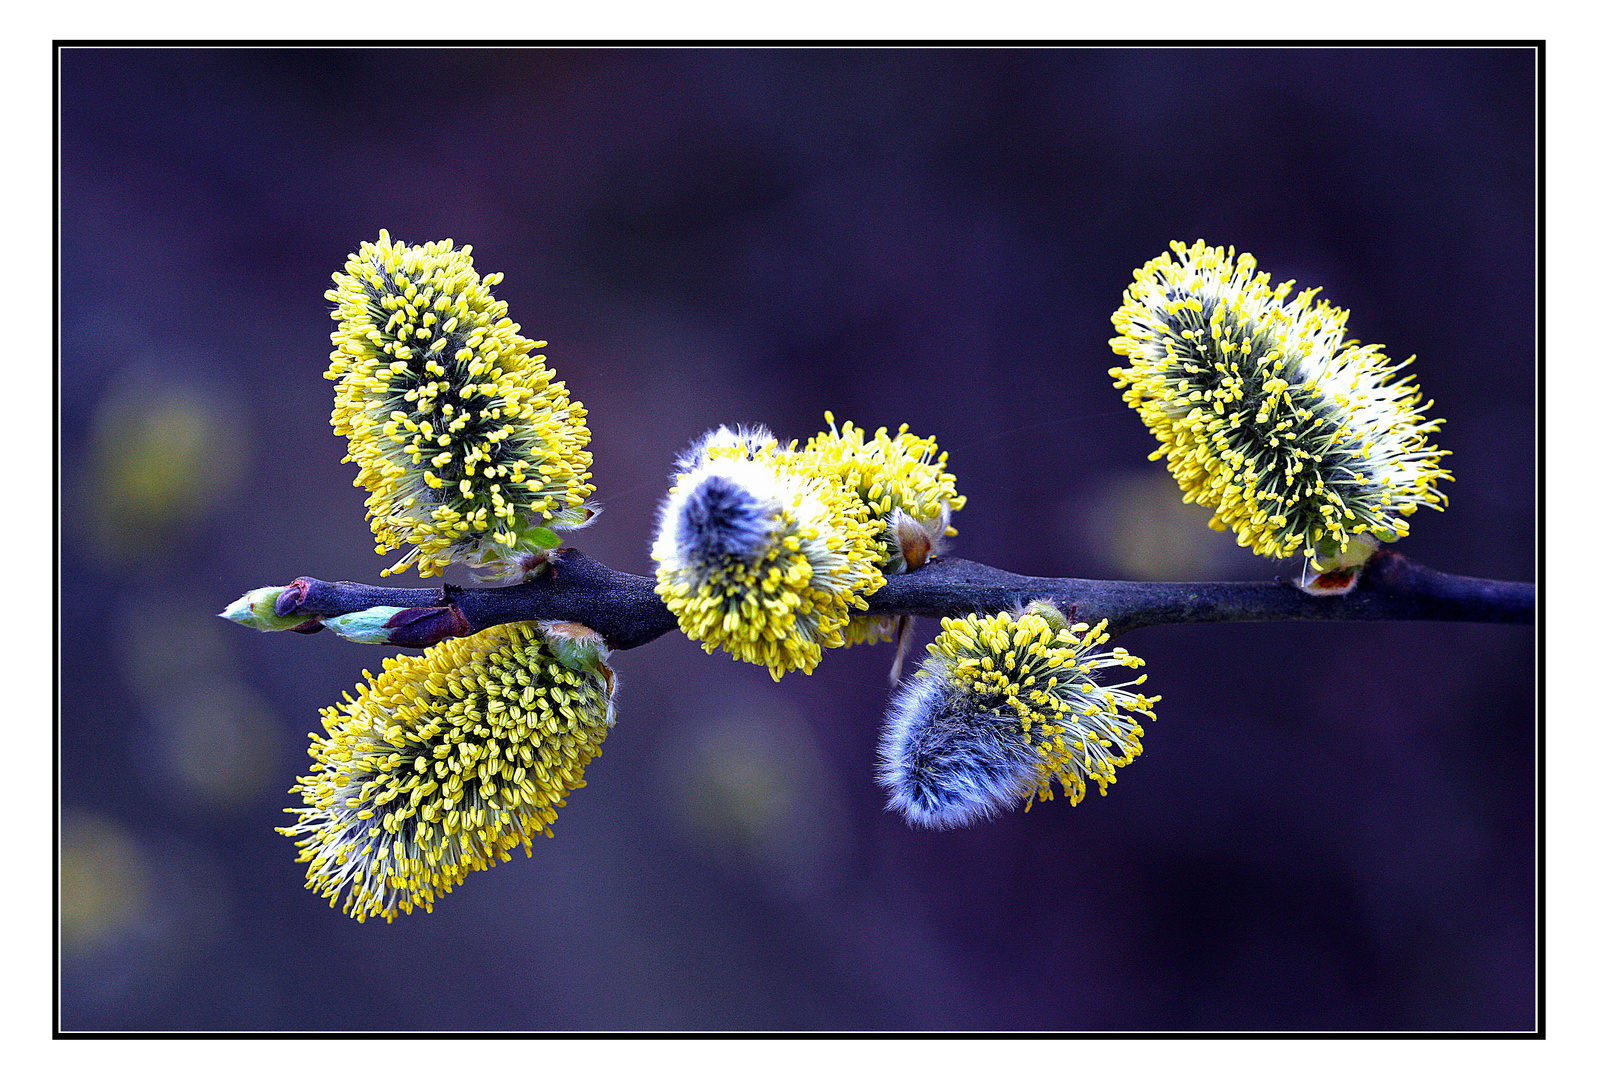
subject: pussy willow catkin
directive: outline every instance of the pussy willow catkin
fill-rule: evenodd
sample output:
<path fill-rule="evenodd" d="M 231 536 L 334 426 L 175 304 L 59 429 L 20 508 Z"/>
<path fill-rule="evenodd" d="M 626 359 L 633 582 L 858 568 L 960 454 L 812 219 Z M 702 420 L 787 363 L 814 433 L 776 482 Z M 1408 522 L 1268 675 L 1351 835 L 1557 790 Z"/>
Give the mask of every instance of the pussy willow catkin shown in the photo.
<path fill-rule="evenodd" d="M 307 885 L 357 919 L 431 908 L 438 894 L 448 892 L 471 872 L 505 860 L 520 845 L 531 855 L 533 837 L 547 835 L 568 793 L 583 786 L 584 770 L 597 755 L 613 719 L 614 677 L 592 648 L 575 666 L 560 661 L 534 623 L 511 623 L 440 643 L 421 655 L 386 658 L 382 673 L 322 713 L 325 735 L 312 735 L 312 767 L 295 788 L 305 805 L 289 810 L 299 821 L 278 831 L 294 838 L 308 867 Z M 556 624 L 552 631 L 572 638 L 571 624 Z"/>
<path fill-rule="evenodd" d="M 1138 668 L 1143 662 L 1120 648 L 1104 650 L 1105 624 L 1069 626 L 1053 606 L 1037 602 L 1021 613 L 943 619 L 943 630 L 928 647 L 926 661 L 889 704 L 878 777 L 890 794 L 889 805 L 915 824 L 938 828 L 964 825 L 1034 799 L 1050 800 L 1056 781 L 1074 806 L 1085 796 L 1089 781 L 1106 794 L 1118 770 L 1141 754 L 1144 731 L 1138 715 L 1153 719 L 1152 707 L 1158 700 L 1127 688 L 1142 684 L 1144 676 L 1119 684 L 1103 683 L 1099 672 L 1110 667 Z"/>
<path fill-rule="evenodd" d="M 1235 530 L 1240 543 L 1263 555 L 1281 558 L 1300 552 L 1318 560 L 1332 560 L 1363 534 L 1388 543 L 1409 532 L 1408 516 L 1421 506 L 1440 508 L 1447 502 L 1435 485 L 1450 476 L 1438 465 L 1443 452 L 1426 441 L 1442 421 L 1428 420 L 1411 377 L 1393 378 L 1410 361 L 1394 364 L 1378 346 L 1345 343 L 1347 312 L 1315 300 L 1316 288 L 1287 299 L 1294 282 L 1272 287 L 1251 256 L 1199 242 L 1178 244 L 1137 271 L 1112 322 L 1119 335 L 1109 344 L 1131 363 L 1109 371 L 1159 443 L 1152 460 L 1163 456 L 1189 501 L 1214 509 L 1212 528 Z"/>
<path fill-rule="evenodd" d="M 356 483 L 368 490 L 367 511 L 381 553 L 411 547 L 385 574 L 415 564 L 425 577 L 456 561 L 503 572 L 517 552 L 536 550 L 549 538 L 539 527 L 573 528 L 588 519 L 584 501 L 591 493 L 586 413 L 545 365 L 544 342 L 526 339 L 490 291 L 502 275 L 478 276 L 468 246 L 456 250 L 449 240 L 410 246 L 382 232 L 377 243 L 363 243 L 325 296 L 335 304 L 334 350 L 326 377 L 337 381 L 333 430 L 349 437 L 349 460 L 360 466 Z"/>

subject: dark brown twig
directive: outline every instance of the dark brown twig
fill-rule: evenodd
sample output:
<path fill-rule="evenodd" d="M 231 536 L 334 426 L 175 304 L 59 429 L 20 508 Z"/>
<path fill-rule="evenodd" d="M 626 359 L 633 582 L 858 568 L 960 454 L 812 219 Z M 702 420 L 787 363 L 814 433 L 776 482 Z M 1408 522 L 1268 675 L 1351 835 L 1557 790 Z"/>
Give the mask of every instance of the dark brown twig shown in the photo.
<path fill-rule="evenodd" d="M 1176 623 L 1333 620 L 1409 620 L 1531 624 L 1535 613 L 1535 585 L 1465 577 L 1435 571 L 1389 551 L 1380 551 L 1370 559 L 1355 589 L 1343 596 L 1310 596 L 1288 581 L 1165 583 L 1027 577 L 958 558 L 936 559 L 912 573 L 893 576 L 870 599 L 870 614 L 939 617 L 1019 608 L 1032 600 L 1049 600 L 1074 620 L 1093 623 L 1108 619 L 1111 637 L 1142 627 Z M 382 606 L 408 609 L 391 622 L 390 644 L 419 647 L 502 623 L 529 620 L 575 621 L 599 631 L 612 649 L 633 649 L 677 628 L 675 619 L 654 592 L 654 580 L 612 569 L 569 547 L 558 552 L 550 571 L 509 587 L 404 589 L 299 577 L 279 597 L 276 613 L 332 617 Z"/>

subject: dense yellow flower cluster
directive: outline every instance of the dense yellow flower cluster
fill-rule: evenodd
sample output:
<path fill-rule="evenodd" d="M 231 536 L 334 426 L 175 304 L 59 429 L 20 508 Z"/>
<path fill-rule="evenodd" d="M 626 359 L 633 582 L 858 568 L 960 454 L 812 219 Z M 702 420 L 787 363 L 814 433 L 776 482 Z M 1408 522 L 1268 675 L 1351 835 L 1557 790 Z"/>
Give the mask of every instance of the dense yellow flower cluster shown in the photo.
<path fill-rule="evenodd" d="M 439 892 L 448 892 L 472 871 L 489 867 L 549 831 L 568 792 L 584 786 L 583 769 L 596 757 L 613 719 L 614 676 L 603 662 L 597 635 L 575 624 L 512 623 L 440 643 L 420 655 L 387 658 L 382 673 L 323 714 L 324 736 L 312 735 L 311 756 L 316 763 L 291 791 L 301 792 L 306 805 L 288 810 L 300 820 L 281 830 L 302 848 L 299 861 L 309 862 L 307 885 L 360 921 L 431 907 Z"/>
<path fill-rule="evenodd" d="M 657 567 L 657 592 L 677 618 L 682 631 L 710 652 L 718 647 L 741 659 L 767 666 L 775 680 L 791 670 L 812 671 L 825 648 L 841 646 L 849 617 L 884 580 L 874 561 L 873 534 L 858 500 L 848 491 L 795 467 L 796 459 L 766 447 L 748 456 L 735 447 L 706 447 L 699 462 L 678 477 L 665 506 L 653 554 Z"/>
<path fill-rule="evenodd" d="M 1188 500 L 1215 510 L 1212 528 L 1236 530 L 1240 545 L 1278 559 L 1301 551 L 1324 566 L 1334 562 L 1358 537 L 1390 542 L 1408 533 L 1407 516 L 1423 505 L 1440 509 L 1446 502 L 1435 486 L 1450 475 L 1438 466 L 1444 452 L 1426 442 L 1442 421 L 1424 419 L 1420 393 L 1407 377 L 1394 381 L 1393 375 L 1411 361 L 1394 364 L 1378 347 L 1345 341 L 1346 311 L 1315 301 L 1316 288 L 1288 300 L 1293 281 L 1272 287 L 1251 256 L 1199 242 L 1190 247 L 1179 242 L 1137 271 L 1112 322 L 1119 335 L 1109 344 L 1131 363 L 1109 371 L 1161 446 L 1150 458 L 1164 457 Z"/>
<path fill-rule="evenodd" d="M 679 472 L 662 510 L 653 556 L 657 564 L 657 590 L 690 638 L 769 668 L 775 679 L 791 670 L 812 671 L 824 649 L 885 637 L 892 627 L 855 614 L 889 574 L 919 567 L 952 530 L 948 514 L 964 505 L 933 441 L 902 431 L 891 439 L 882 428 L 870 442 L 849 422 L 839 431 L 828 413 L 830 427 L 803 447 L 779 444 L 768 432 L 721 429 L 706 436 L 678 463 Z"/>
<path fill-rule="evenodd" d="M 938 454 L 936 440 L 911 434 L 906 423 L 893 438 L 881 427 L 868 442 L 863 430 L 846 421 L 840 432 L 830 411 L 824 415 L 830 429 L 811 438 L 802 450 L 797 451 L 807 472 L 829 478 L 855 493 L 865 506 L 871 519 L 882 524 L 875 540 L 878 563 L 887 575 L 908 569 L 899 531 L 893 527 L 901 516 L 910 518 L 924 530 L 933 541 L 958 534 L 948 521 L 951 512 L 963 509 L 966 499 L 955 491 L 955 477 L 944 470 L 948 453 Z"/>
<path fill-rule="evenodd" d="M 363 243 L 327 294 L 339 324 L 326 377 L 338 381 L 332 422 L 335 432 L 349 437 L 349 457 L 360 469 L 355 483 L 371 492 L 366 505 L 380 553 L 414 545 L 385 575 L 415 564 L 425 577 L 456 561 L 503 571 L 515 553 L 549 545 L 548 526 L 579 527 L 590 514 L 582 503 L 591 493 L 586 413 L 534 351 L 547 343 L 524 338 L 490 291 L 502 275 L 478 276 L 468 246 L 455 250 L 450 239 L 418 246 L 392 241 L 385 229 L 376 244 Z"/>
<path fill-rule="evenodd" d="M 1033 771 L 1022 798 L 1050 800 L 1056 780 L 1074 806 L 1086 795 L 1086 781 L 1095 781 L 1103 795 L 1116 780 L 1116 771 L 1141 754 L 1144 730 L 1133 714 L 1154 718 L 1151 706 L 1159 700 L 1125 688 L 1145 682 L 1145 675 L 1123 684 L 1100 685 L 1093 674 L 1104 667 L 1142 667 L 1144 662 L 1119 646 L 1105 652 L 1097 648 L 1107 640 L 1106 623 L 1067 625 L 1054 608 L 1037 603 L 1022 614 L 973 615 L 942 620 L 943 630 L 928 647 L 929 661 L 917 677 L 945 680 L 951 713 L 992 713 L 1008 718 L 1033 755 Z"/>
<path fill-rule="evenodd" d="M 891 439 L 885 428 L 879 428 L 872 439 L 866 441 L 863 430 L 846 421 L 840 432 L 830 411 L 824 414 L 830 429 L 811 438 L 800 453 L 807 469 L 857 494 L 879 529 L 875 538 L 877 564 L 887 576 L 917 568 L 941 548 L 943 540 L 958 533 L 949 523 L 951 513 L 964 507 L 966 498 L 956 493 L 955 477 L 944 470 L 948 453 L 938 454 L 936 440 L 912 435 L 905 423 Z M 891 639 L 896 631 L 896 618 L 857 615 L 851 618 L 845 631 L 846 644 L 873 643 Z"/>

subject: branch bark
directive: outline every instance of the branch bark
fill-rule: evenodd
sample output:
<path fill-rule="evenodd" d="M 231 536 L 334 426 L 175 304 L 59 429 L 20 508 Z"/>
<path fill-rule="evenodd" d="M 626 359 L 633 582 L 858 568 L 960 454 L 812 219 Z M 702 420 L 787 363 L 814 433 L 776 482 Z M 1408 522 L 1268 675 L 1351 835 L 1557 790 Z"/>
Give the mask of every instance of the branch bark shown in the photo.
<path fill-rule="evenodd" d="M 1180 623 L 1259 621 L 1456 621 L 1531 624 L 1536 616 L 1536 585 L 1443 574 L 1385 549 L 1372 556 L 1353 591 L 1341 596 L 1310 596 L 1288 581 L 1165 583 L 1027 577 L 958 558 L 938 558 L 915 572 L 893 576 L 869 600 L 871 614 L 939 617 L 1014 609 L 1039 598 L 1053 603 L 1073 621 L 1108 621 L 1111 638 L 1145 626 Z M 615 570 L 569 547 L 557 553 L 549 572 L 509 587 L 401 589 L 299 577 L 279 596 L 276 613 L 332 617 L 384 606 L 407 609 L 391 623 L 389 644 L 417 648 L 501 623 L 529 620 L 576 621 L 596 630 L 618 651 L 638 647 L 676 628 L 676 620 L 655 593 L 652 579 Z"/>

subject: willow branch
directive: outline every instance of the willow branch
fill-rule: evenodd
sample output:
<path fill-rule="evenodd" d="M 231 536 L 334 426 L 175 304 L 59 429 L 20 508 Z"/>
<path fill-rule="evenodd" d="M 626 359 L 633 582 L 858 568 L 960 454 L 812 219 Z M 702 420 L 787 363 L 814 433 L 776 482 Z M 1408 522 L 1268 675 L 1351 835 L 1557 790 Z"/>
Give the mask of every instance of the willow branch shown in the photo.
<path fill-rule="evenodd" d="M 1457 576 L 1430 569 L 1388 550 L 1372 556 L 1353 591 L 1341 596 L 1311 596 L 1286 581 L 1167 583 L 1028 577 L 958 558 L 938 558 L 913 573 L 893 576 L 869 600 L 871 614 L 937 617 L 1015 609 L 1033 600 L 1048 600 L 1074 621 L 1108 620 L 1111 637 L 1145 626 L 1186 623 L 1286 621 L 1452 621 L 1529 624 L 1535 619 L 1536 585 Z M 389 644 L 416 648 L 506 622 L 537 620 L 577 621 L 599 632 L 613 649 L 633 649 L 676 629 L 676 620 L 655 593 L 653 579 L 617 571 L 571 548 L 560 551 L 548 571 L 518 585 L 496 588 L 391 588 L 302 577 L 288 585 L 276 602 L 278 616 L 336 617 L 382 606 L 403 609 L 390 623 Z M 296 628 L 305 631 L 321 628 L 318 621 Z"/>

